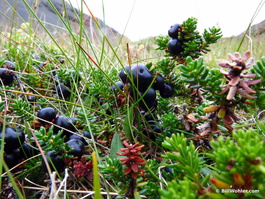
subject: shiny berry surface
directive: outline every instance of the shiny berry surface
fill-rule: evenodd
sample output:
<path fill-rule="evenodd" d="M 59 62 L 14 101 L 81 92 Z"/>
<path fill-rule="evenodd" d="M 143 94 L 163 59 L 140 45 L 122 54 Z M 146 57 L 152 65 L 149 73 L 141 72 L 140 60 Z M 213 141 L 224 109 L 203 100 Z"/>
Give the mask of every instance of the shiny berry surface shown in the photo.
<path fill-rule="evenodd" d="M 71 132 L 75 132 L 75 127 L 68 118 L 65 117 L 61 115 L 57 117 L 56 118 L 54 121 L 54 125 L 55 123 L 54 127 L 53 132 L 54 130 L 54 134 L 56 134 L 61 130 L 63 130 L 63 135 L 69 136 Z"/>
<path fill-rule="evenodd" d="M 60 156 L 60 154 L 57 154 L 56 151 L 52 150 L 53 151 L 48 151 L 45 156 L 47 160 L 48 164 L 49 168 L 50 166 L 51 171 L 58 171 L 59 173 L 64 171 L 65 165 L 64 161 L 63 160 Z M 48 172 L 47 166 L 45 162 L 43 156 L 42 159 L 42 167 L 44 171 Z"/>
<path fill-rule="evenodd" d="M 71 94 L 70 90 L 71 90 L 70 88 L 62 84 L 57 84 L 56 87 L 56 91 L 59 97 L 60 98 L 65 99 L 69 98 Z"/>
<path fill-rule="evenodd" d="M 174 90 L 172 86 L 168 84 L 165 84 L 163 88 L 159 90 L 159 93 L 162 98 L 168 98 L 173 96 L 174 92 Z"/>
<path fill-rule="evenodd" d="M 67 144 L 73 149 L 70 153 L 69 151 L 69 154 L 74 156 L 75 157 L 81 158 L 81 157 L 84 153 L 85 149 L 84 144 L 80 139 L 69 139 L 71 140 L 67 141 Z"/>
<path fill-rule="evenodd" d="M 11 85 L 13 83 L 14 79 L 14 74 L 13 72 L 9 72 L 11 71 L 4 68 L 0 68 L 0 78 L 4 85 Z"/>
<path fill-rule="evenodd" d="M 150 85 L 153 79 L 153 76 L 149 70 L 145 65 L 141 64 L 137 64 L 133 66 L 132 65 L 131 72 L 132 70 L 133 79 L 134 83 L 138 89 L 138 90 L 143 91 L 145 91 Z"/>
<path fill-rule="evenodd" d="M 4 156 L 4 160 L 8 167 L 9 168 L 11 168 L 17 165 L 19 162 L 20 155 L 18 150 L 15 150 L 11 151 L 5 154 Z"/>
<path fill-rule="evenodd" d="M 143 97 L 141 101 L 140 99 L 140 106 L 144 108 L 147 108 L 148 106 L 149 110 L 154 104 L 156 100 L 156 93 L 155 89 L 151 87 L 148 91 L 144 92 L 140 92 L 141 96 Z M 147 104 L 147 107 L 146 106 Z"/>
<path fill-rule="evenodd" d="M 175 38 L 174 38 L 170 40 L 168 44 L 168 50 L 170 54 L 175 55 L 179 55 L 183 50 L 182 46 L 182 42 Z"/>
<path fill-rule="evenodd" d="M 17 129 L 13 127 L 7 127 L 6 126 L 5 131 L 4 133 L 3 130 L 0 133 L 0 139 L 4 140 L 5 144 L 4 151 L 5 149 L 5 153 L 6 152 L 14 150 L 18 148 L 23 144 L 25 140 L 25 136 L 24 132 L 19 129 Z M 4 134 L 4 138 L 3 136 Z"/>
<path fill-rule="evenodd" d="M 181 29 L 180 24 L 175 24 L 171 26 L 168 31 L 168 35 L 173 38 L 177 38 L 178 36 L 178 34 Z"/>
<path fill-rule="evenodd" d="M 39 121 L 45 123 L 47 122 L 45 121 L 49 121 L 49 122 L 53 121 L 56 117 L 57 112 L 56 112 L 54 108 L 50 107 L 45 107 L 47 108 L 43 108 L 38 111 L 37 116 Z"/>
<path fill-rule="evenodd" d="M 164 83 L 165 83 L 163 76 L 160 74 L 158 74 L 153 85 L 153 88 L 156 90 L 158 90 L 164 87 Z"/>

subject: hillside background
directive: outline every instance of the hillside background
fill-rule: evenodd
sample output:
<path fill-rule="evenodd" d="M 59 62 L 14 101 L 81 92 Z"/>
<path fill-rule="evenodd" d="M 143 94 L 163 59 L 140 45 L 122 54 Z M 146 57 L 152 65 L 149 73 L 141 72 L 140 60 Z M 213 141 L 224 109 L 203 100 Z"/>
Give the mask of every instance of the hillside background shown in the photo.
<path fill-rule="evenodd" d="M 36 19 L 31 13 L 22 0 L 2 0 L 0 3 L 0 18 L 2 31 L 15 26 L 19 27 L 21 23 L 26 22 L 32 22 L 36 30 L 36 28 L 41 32 L 41 28 L 39 23 Z M 31 0 L 27 0 L 27 2 L 33 11 L 34 11 L 41 21 L 45 22 L 46 26 L 49 31 L 54 32 L 62 31 L 66 28 L 51 6 L 47 0 L 41 0 L 37 1 Z M 74 8 L 66 1 L 64 5 L 61 0 L 51 0 L 54 6 L 65 20 L 66 23 L 71 22 L 72 31 L 78 34 L 80 29 L 79 24 L 77 16 L 80 16 L 80 12 L 78 9 Z M 99 33 L 98 34 L 96 24 L 90 15 L 84 14 L 83 16 L 84 26 L 85 30 L 90 38 L 97 38 Z M 122 36 L 119 32 L 105 24 L 100 18 L 96 18 L 101 26 L 102 30 L 106 36 L 115 40 L 121 38 Z M 67 10 L 67 15 L 65 11 L 65 10 Z"/>

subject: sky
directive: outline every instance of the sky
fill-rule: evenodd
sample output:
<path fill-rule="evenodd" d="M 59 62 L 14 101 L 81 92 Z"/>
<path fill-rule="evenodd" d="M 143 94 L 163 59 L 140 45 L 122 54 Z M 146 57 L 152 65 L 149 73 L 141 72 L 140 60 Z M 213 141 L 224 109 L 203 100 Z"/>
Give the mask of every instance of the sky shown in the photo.
<path fill-rule="evenodd" d="M 190 17 L 194 17 L 198 19 L 197 29 L 201 32 L 205 29 L 215 26 L 221 28 L 224 37 L 236 36 L 246 30 L 252 18 L 259 6 L 259 4 L 263 4 L 253 23 L 251 24 L 256 24 L 264 20 L 265 20 L 265 0 L 201 0 L 84 0 L 89 8 L 95 16 L 105 21 L 107 25 L 115 29 L 120 33 L 125 35 L 132 41 L 137 41 L 151 36 L 166 35 L 170 26 L 177 23 L 181 23 Z M 72 4 L 78 8 L 83 0 L 70 0 Z M 88 13 L 87 9 L 84 6 L 84 12 Z"/>

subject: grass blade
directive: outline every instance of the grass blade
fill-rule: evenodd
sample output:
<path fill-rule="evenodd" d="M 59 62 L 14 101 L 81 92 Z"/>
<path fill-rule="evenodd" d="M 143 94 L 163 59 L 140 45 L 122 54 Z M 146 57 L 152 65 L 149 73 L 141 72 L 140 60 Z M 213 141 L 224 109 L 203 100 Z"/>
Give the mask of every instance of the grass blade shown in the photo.
<path fill-rule="evenodd" d="M 120 148 L 123 148 L 123 145 L 121 141 L 120 137 L 118 133 L 115 133 L 112 140 L 110 151 L 110 158 L 115 158 L 119 156 L 115 153 L 117 152 L 120 152 Z"/>
<path fill-rule="evenodd" d="M 101 199 L 102 197 L 100 191 L 100 179 L 98 173 L 98 166 L 97 162 L 96 153 L 94 152 L 92 152 L 93 169 L 93 182 L 95 194 L 94 195 L 95 197 L 93 198 L 97 199 Z"/>
<path fill-rule="evenodd" d="M 255 18 L 259 12 L 260 10 L 263 6 L 265 2 L 265 1 L 262 0 L 259 4 L 251 19 L 249 24 L 242 38 L 238 47 L 237 51 L 239 51 L 242 45 L 244 40 L 247 35 L 247 34 L 250 29 Z"/>
<path fill-rule="evenodd" d="M 133 114 L 133 106 L 132 106 L 128 108 L 127 111 L 126 117 L 124 123 L 124 132 L 126 136 L 127 136 L 129 140 L 132 140 L 132 130 Z"/>

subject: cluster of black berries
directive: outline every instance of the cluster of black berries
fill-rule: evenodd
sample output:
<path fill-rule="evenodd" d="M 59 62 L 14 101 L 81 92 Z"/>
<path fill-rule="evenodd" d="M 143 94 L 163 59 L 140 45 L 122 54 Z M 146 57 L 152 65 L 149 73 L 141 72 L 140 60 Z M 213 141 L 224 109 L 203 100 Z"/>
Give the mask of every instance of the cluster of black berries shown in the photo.
<path fill-rule="evenodd" d="M 24 132 L 17 128 L 13 127 L 7 127 L 6 125 L 5 129 L 3 126 L 0 134 L 0 139 L 3 143 L 4 141 L 4 160 L 8 167 L 11 168 L 18 164 L 23 156 L 24 158 L 25 156 L 24 152 L 25 152 L 29 151 L 27 145 L 23 142 L 25 142 L 25 136 Z"/>
<path fill-rule="evenodd" d="M 125 66 L 120 72 L 118 77 L 122 80 L 117 82 L 112 86 L 112 90 L 116 92 L 119 88 L 122 90 L 127 87 L 131 97 L 136 101 L 140 99 L 139 103 L 139 107 L 145 110 L 151 109 L 155 109 L 157 105 L 156 90 L 159 90 L 160 97 L 167 98 L 172 97 L 174 93 L 173 87 L 170 84 L 166 83 L 162 75 L 161 74 L 153 75 L 145 65 L 141 64 L 136 64 L 131 66 Z"/>
<path fill-rule="evenodd" d="M 173 55 L 176 56 L 177 56 L 183 51 L 183 47 L 182 46 L 183 42 L 182 41 L 178 39 L 179 33 L 181 31 L 181 27 L 180 24 L 175 24 L 173 25 L 172 25 L 168 31 L 168 35 L 172 38 L 171 39 L 168 44 L 168 52 Z"/>
<path fill-rule="evenodd" d="M 5 61 L 3 66 L 0 69 L 0 78 L 2 82 L 4 85 L 8 85 L 8 86 L 12 84 L 15 78 L 15 75 L 13 71 L 15 70 L 15 66 L 13 62 L 9 61 Z"/>
<path fill-rule="evenodd" d="M 131 66 L 126 66 L 120 71 L 119 75 L 120 81 L 116 82 L 115 85 L 112 85 L 112 89 L 116 95 L 119 89 L 125 91 L 120 95 L 126 94 L 130 96 L 135 102 L 139 100 L 139 107 L 147 122 L 143 124 L 145 127 L 143 133 L 149 137 L 150 139 L 154 140 L 155 138 L 154 132 L 161 133 L 161 129 L 158 124 L 154 119 L 149 111 L 150 110 L 152 111 L 156 109 L 157 105 L 157 96 L 156 91 L 159 91 L 160 96 L 163 98 L 168 98 L 173 96 L 174 92 L 173 86 L 167 83 L 164 78 L 161 74 L 152 74 L 147 67 L 143 64 L 136 64 Z"/>
<path fill-rule="evenodd" d="M 62 135 L 61 133 L 62 138 L 65 137 L 65 141 L 72 150 L 67 155 L 73 155 L 75 159 L 79 160 L 85 152 L 85 147 L 86 143 L 85 138 L 91 139 L 91 134 L 86 131 L 81 132 L 77 131 L 75 124 L 77 120 L 76 118 L 67 118 L 63 116 L 57 114 L 55 110 L 51 107 L 47 107 L 39 110 L 37 114 L 39 126 L 44 126 L 45 128 L 53 126 L 53 134 L 56 135 L 61 130 L 63 130 Z M 25 159 L 29 158 L 39 153 L 39 150 L 28 142 L 26 142 L 26 138 L 25 133 L 18 128 L 12 127 L 2 127 L 0 134 L 0 139 L 4 144 L 4 160 L 8 167 L 11 168 L 15 166 Z M 62 155 L 60 152 L 53 150 L 47 151 L 46 155 L 49 165 L 52 170 L 56 170 L 60 172 L 64 171 L 65 166 L 66 166 L 64 161 L 61 157 Z M 47 168 L 44 160 L 42 157 L 42 165 L 44 170 L 47 171 Z"/>
<path fill-rule="evenodd" d="M 66 138 L 65 139 L 66 143 L 73 149 L 69 153 L 69 155 L 73 155 L 75 159 L 79 159 L 84 155 L 85 147 L 87 143 L 84 138 L 85 137 L 91 140 L 91 136 L 89 132 L 85 131 L 81 133 L 81 132 L 77 131 L 77 129 L 75 125 L 78 120 L 77 118 L 69 118 L 69 119 L 64 116 L 60 115 L 57 115 L 57 113 L 54 108 L 50 107 L 46 107 L 39 110 L 37 114 L 38 120 L 39 123 L 44 126 L 49 126 L 53 125 L 53 133 L 54 135 L 58 134 L 61 129 L 63 131 L 61 136 Z M 46 154 L 47 159 L 51 169 L 54 170 L 54 166 L 58 172 L 60 172 L 64 171 L 65 165 L 64 161 L 61 157 L 61 156 L 60 152 L 53 150 L 52 151 L 48 151 Z M 47 168 L 44 159 L 42 159 L 42 164 L 45 171 L 47 171 Z"/>

